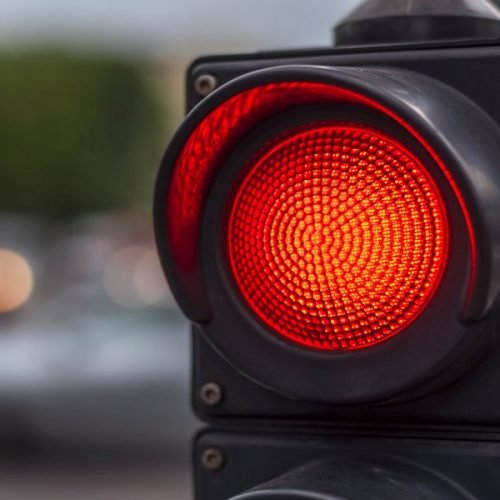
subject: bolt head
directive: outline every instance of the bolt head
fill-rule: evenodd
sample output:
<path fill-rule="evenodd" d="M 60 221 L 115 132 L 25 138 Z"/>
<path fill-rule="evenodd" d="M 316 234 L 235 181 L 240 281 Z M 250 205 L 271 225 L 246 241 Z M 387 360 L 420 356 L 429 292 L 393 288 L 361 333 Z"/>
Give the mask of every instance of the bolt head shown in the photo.
<path fill-rule="evenodd" d="M 201 461 L 203 465 L 207 470 L 214 471 L 219 471 L 224 467 L 226 459 L 225 460 L 225 455 L 222 449 L 217 447 L 210 447 L 203 450 L 201 457 Z"/>
<path fill-rule="evenodd" d="M 204 97 L 211 93 L 217 88 L 218 82 L 217 78 L 211 74 L 204 74 L 197 76 L 194 82 L 194 88 L 197 94 Z"/>
<path fill-rule="evenodd" d="M 203 403 L 209 406 L 216 406 L 222 401 L 223 397 L 223 391 L 220 385 L 214 382 L 210 382 L 203 385 L 200 390 L 200 397 Z"/>

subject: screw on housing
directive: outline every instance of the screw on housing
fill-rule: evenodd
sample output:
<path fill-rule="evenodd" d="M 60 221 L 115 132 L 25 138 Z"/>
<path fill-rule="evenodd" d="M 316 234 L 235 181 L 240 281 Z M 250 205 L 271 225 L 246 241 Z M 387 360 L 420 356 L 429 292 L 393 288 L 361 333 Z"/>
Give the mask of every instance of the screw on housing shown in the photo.
<path fill-rule="evenodd" d="M 222 401 L 223 397 L 223 391 L 220 385 L 214 382 L 210 382 L 203 385 L 200 390 L 200 397 L 203 403 L 209 406 L 216 406 Z"/>
<path fill-rule="evenodd" d="M 208 470 L 215 472 L 220 470 L 224 467 L 226 460 L 225 453 L 221 448 L 215 447 L 210 447 L 203 450 L 201 457 L 201 461 L 204 467 Z"/>
<path fill-rule="evenodd" d="M 217 78 L 211 74 L 204 74 L 197 76 L 194 82 L 194 88 L 197 94 L 204 97 L 211 93 L 217 88 L 218 82 Z"/>

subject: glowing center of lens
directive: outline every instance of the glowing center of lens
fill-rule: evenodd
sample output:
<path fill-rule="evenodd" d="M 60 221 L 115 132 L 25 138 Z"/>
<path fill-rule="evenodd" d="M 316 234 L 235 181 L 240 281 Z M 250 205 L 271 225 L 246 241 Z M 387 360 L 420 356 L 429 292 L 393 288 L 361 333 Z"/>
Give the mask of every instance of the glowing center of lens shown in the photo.
<path fill-rule="evenodd" d="M 297 133 L 276 144 L 249 167 L 238 189 L 230 211 L 227 240 L 231 268 L 238 288 L 252 311 L 276 333 L 302 345 L 323 350 L 347 350 L 363 348 L 385 340 L 405 329 L 424 309 L 439 284 L 447 259 L 448 231 L 447 217 L 438 189 L 424 166 L 406 147 L 382 133 L 362 126 L 341 124 L 317 127 Z"/>

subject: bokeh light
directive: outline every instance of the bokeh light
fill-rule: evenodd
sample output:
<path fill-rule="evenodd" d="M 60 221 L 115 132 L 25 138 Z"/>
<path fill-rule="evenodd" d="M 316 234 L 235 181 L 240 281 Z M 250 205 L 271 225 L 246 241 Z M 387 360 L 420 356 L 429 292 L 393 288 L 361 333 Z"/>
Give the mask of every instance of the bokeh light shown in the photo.
<path fill-rule="evenodd" d="M 16 310 L 23 306 L 28 301 L 32 294 L 34 285 L 34 275 L 31 267 L 27 259 L 18 253 L 8 249 L 0 249 L 0 314 L 8 313 Z"/>
<path fill-rule="evenodd" d="M 165 304 L 172 300 L 155 249 L 139 245 L 134 245 L 119 249 L 112 254 L 106 263 L 103 275 L 103 285 L 110 299 L 121 307 L 133 309 Z"/>

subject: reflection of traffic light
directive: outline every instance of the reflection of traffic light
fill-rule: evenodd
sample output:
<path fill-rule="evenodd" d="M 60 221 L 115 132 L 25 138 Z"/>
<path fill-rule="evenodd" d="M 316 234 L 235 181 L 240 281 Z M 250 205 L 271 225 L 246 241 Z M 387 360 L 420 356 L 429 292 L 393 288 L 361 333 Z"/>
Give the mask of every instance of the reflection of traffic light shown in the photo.
<path fill-rule="evenodd" d="M 500 15 L 488 2 L 478 1 L 475 14 L 454 1 L 455 18 L 449 23 L 445 2 L 420 2 L 418 16 L 379 18 L 362 18 L 373 6 L 388 3 L 372 0 L 339 29 L 342 45 L 332 49 L 204 58 L 192 65 L 188 74 L 189 114 L 168 148 L 158 176 L 155 205 L 156 233 L 161 258 L 177 301 L 194 325 L 194 406 L 200 417 L 218 426 L 201 434 L 195 444 L 197 497 L 204 500 L 270 498 L 423 498 L 499 498 L 500 434 L 500 364 L 498 294 L 500 286 L 500 41 L 490 38 L 499 25 Z M 375 34 L 400 22 L 408 29 L 398 32 L 400 43 L 369 45 Z M 422 27 L 437 27 L 440 21 L 446 36 L 432 43 L 421 39 Z M 347 47 L 350 38 L 366 45 Z M 488 20 L 480 9 L 490 7 Z"/>

